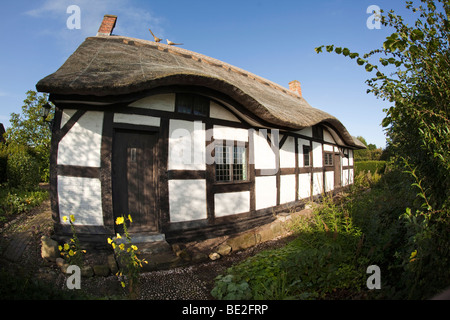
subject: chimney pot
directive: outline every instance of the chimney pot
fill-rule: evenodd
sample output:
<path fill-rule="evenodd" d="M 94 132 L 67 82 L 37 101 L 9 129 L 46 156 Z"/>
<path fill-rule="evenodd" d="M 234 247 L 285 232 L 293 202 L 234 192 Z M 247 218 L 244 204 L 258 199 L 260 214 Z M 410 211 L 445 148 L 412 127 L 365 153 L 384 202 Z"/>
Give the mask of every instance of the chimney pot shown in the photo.
<path fill-rule="evenodd" d="M 115 26 L 117 18 L 118 17 L 114 15 L 110 15 L 106 14 L 108 15 L 104 15 L 104 17 L 97 34 L 97 36 L 110 36 Z"/>
<path fill-rule="evenodd" d="M 289 89 L 294 92 L 298 94 L 300 97 L 302 96 L 301 85 L 299 81 L 298 80 L 294 80 L 290 82 L 289 83 Z"/>

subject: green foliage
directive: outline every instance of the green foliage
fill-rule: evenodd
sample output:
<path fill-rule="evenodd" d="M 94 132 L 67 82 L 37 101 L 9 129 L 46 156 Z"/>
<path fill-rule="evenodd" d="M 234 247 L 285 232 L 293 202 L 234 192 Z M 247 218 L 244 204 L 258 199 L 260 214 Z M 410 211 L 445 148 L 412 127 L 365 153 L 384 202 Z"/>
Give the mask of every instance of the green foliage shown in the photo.
<path fill-rule="evenodd" d="M 367 92 L 394 104 L 385 110 L 386 116 L 382 122 L 389 139 L 389 148 L 396 166 L 414 178 L 410 185 L 417 191 L 415 203 L 404 205 L 401 212 L 396 212 L 396 218 L 401 217 L 398 223 L 391 222 L 396 226 L 401 225 L 404 230 L 403 238 L 395 254 L 398 265 L 391 267 L 398 271 L 396 292 L 410 298 L 421 298 L 428 297 L 439 288 L 450 283 L 449 263 L 450 187 L 450 127 L 449 112 L 450 90 L 450 52 L 449 48 L 450 32 L 450 2 L 446 0 L 421 0 L 420 6 L 414 6 L 412 1 L 406 1 L 406 7 L 418 16 L 414 24 L 406 24 L 402 17 L 391 11 L 381 16 L 381 22 L 383 26 L 392 28 L 394 32 L 386 38 L 381 49 L 370 51 L 356 62 L 360 65 L 365 65 L 366 71 L 373 71 L 377 74 L 367 81 L 370 88 Z M 329 44 L 326 51 L 351 55 L 350 50 L 338 49 Z M 368 61 L 378 54 L 382 55 L 379 59 L 380 67 Z M 322 51 L 323 46 L 315 49 L 318 53 Z M 400 238 L 394 238 L 400 242 Z"/>
<path fill-rule="evenodd" d="M 7 180 L 7 164 L 8 154 L 6 145 L 0 143 L 0 184 L 6 182 Z"/>
<path fill-rule="evenodd" d="M 25 148 L 31 152 L 35 158 L 38 164 L 38 170 L 41 180 L 48 182 L 48 175 L 50 151 L 51 132 L 47 124 L 43 120 L 41 116 L 41 109 L 48 101 L 47 94 L 40 95 L 36 92 L 31 90 L 27 92 L 27 96 L 22 107 L 22 114 L 12 113 L 10 121 L 11 126 L 6 131 L 5 135 L 8 146 L 19 146 Z M 55 115 L 51 114 L 47 117 L 50 119 Z"/>
<path fill-rule="evenodd" d="M 40 179 L 39 168 L 39 164 L 35 157 L 32 156 L 27 148 L 22 146 L 17 145 L 13 146 L 11 144 L 8 148 L 7 172 L 8 184 L 13 188 L 20 188 L 24 190 L 31 190 L 36 189 L 39 183 Z"/>
<path fill-rule="evenodd" d="M 227 270 L 227 275 L 216 278 L 216 285 L 212 292 L 213 296 L 220 299 L 226 299 L 230 297 L 238 299 L 241 295 L 255 299 L 305 299 L 324 298 L 337 292 L 351 289 L 353 293 L 359 292 L 365 285 L 365 270 L 368 261 L 362 256 L 356 254 L 361 237 L 359 229 L 354 226 L 350 218 L 331 201 L 327 200 L 318 208 L 308 222 L 301 218 L 296 219 L 291 226 L 297 233 L 297 238 L 284 247 L 279 249 L 264 251 Z M 251 294 L 248 293 L 246 283 L 251 290 Z"/>
<path fill-rule="evenodd" d="M 381 17 L 382 26 L 393 28 L 394 32 L 386 38 L 381 49 L 371 51 L 357 61 L 359 65 L 365 65 L 366 71 L 373 71 L 377 74 L 367 81 L 370 88 L 367 92 L 395 104 L 385 111 L 386 116 L 381 123 L 386 129 L 390 144 L 399 163 L 405 161 L 415 168 L 417 175 L 421 177 L 423 186 L 428 192 L 430 202 L 435 208 L 448 207 L 450 199 L 450 127 L 449 112 L 450 90 L 450 56 L 449 52 L 450 26 L 448 17 L 450 13 L 450 2 L 443 0 L 435 1 L 423 0 L 418 7 L 414 7 L 412 1 L 406 1 L 406 7 L 419 16 L 413 25 L 404 23 L 403 18 L 392 11 Z M 350 50 L 327 45 L 327 52 L 346 53 L 352 58 Z M 380 53 L 380 67 L 368 60 Z M 324 45 L 315 50 L 320 53 Z M 387 72 L 383 72 L 381 68 L 386 68 Z"/>
<path fill-rule="evenodd" d="M 0 287 L 0 296 L 2 300 L 79 300 L 85 300 L 91 298 L 82 294 L 77 290 L 64 291 L 58 288 L 52 283 L 51 285 L 32 278 L 31 274 L 23 275 L 14 275 L 2 268 L 0 271 L 0 283 L 2 284 Z"/>
<path fill-rule="evenodd" d="M 301 216 L 291 219 L 290 228 L 297 235 L 296 239 L 279 249 L 264 251 L 228 269 L 226 274 L 216 278 L 216 284 L 212 293 L 217 299 L 227 299 L 231 297 L 239 299 L 241 295 L 253 299 L 339 299 L 364 298 L 387 299 L 428 299 L 450 285 L 450 275 L 448 268 L 450 258 L 449 211 L 428 214 L 411 186 L 414 182 L 413 176 L 394 167 L 390 167 L 382 176 L 362 174 L 347 196 L 338 201 L 327 198 L 316 208 L 310 217 Z M 381 290 L 369 291 L 366 287 L 367 274 L 366 270 L 369 265 L 378 265 L 381 270 Z M 366 178 L 372 180 L 370 192 L 366 190 Z"/>
<path fill-rule="evenodd" d="M 143 263 L 148 263 L 145 259 L 141 259 L 138 257 L 139 251 L 136 245 L 132 244 L 132 240 L 128 232 L 127 221 L 131 224 L 133 220 L 129 214 L 128 217 L 118 217 L 115 223 L 122 226 L 124 231 L 123 236 L 117 233 L 116 237 L 108 238 L 107 241 L 113 248 L 119 263 L 119 270 L 116 275 L 120 277 L 125 276 L 129 283 L 129 289 L 130 297 L 134 299 L 138 297 L 140 271 L 143 266 Z M 121 281 L 122 288 L 126 286 L 125 282 Z"/>
<path fill-rule="evenodd" d="M 72 236 L 68 243 L 66 243 L 62 246 L 58 247 L 61 255 L 65 258 L 69 265 L 76 265 L 82 268 L 84 261 L 84 254 L 86 254 L 86 250 L 81 249 L 81 245 L 76 233 L 74 225 L 75 219 L 73 215 L 70 215 L 69 220 L 71 226 Z M 65 215 L 62 220 L 67 221 L 68 219 Z"/>
<path fill-rule="evenodd" d="M 25 212 L 39 205 L 48 198 L 48 192 L 41 190 L 30 191 L 26 191 L 18 189 L 10 189 L 4 184 L 0 186 L 0 221 L 6 220 L 6 217 Z"/>
<path fill-rule="evenodd" d="M 361 172 L 369 172 L 374 173 L 376 172 L 381 173 L 385 171 L 386 165 L 386 161 L 355 161 L 355 175 L 357 175 Z"/>
<path fill-rule="evenodd" d="M 238 283 L 234 282 L 234 276 L 229 274 L 225 276 L 219 275 L 215 280 L 217 284 L 211 292 L 212 296 L 220 300 L 247 300 L 251 298 L 251 292 L 248 284 L 245 280 Z"/>

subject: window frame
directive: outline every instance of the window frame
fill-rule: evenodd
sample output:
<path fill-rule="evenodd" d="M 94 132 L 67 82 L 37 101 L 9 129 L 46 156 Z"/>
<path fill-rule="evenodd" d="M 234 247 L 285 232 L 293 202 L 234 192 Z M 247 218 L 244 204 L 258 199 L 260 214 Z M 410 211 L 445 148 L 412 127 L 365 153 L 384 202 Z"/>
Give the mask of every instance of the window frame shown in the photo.
<path fill-rule="evenodd" d="M 233 184 L 246 183 L 250 182 L 249 169 L 249 146 L 248 142 L 240 141 L 228 140 L 219 141 L 221 142 L 216 141 L 214 147 L 214 184 Z M 217 180 L 217 175 L 218 165 L 216 161 L 216 151 L 218 147 L 227 148 L 231 149 L 228 154 L 232 156 L 231 157 L 228 164 L 226 163 L 229 167 L 228 172 L 230 180 Z M 245 166 L 242 170 L 242 174 L 246 178 L 241 180 L 235 179 L 235 165 L 240 165 L 235 162 L 235 156 L 236 148 L 244 148 L 245 156 L 245 163 L 242 165 Z"/>
<path fill-rule="evenodd" d="M 334 153 L 330 152 L 324 152 L 324 166 L 334 166 Z"/>
<path fill-rule="evenodd" d="M 307 145 L 303 145 L 302 147 L 303 161 L 303 167 L 311 167 L 311 146 Z M 306 156 L 307 156 L 308 162 L 308 164 L 305 163 Z M 307 152 L 304 151 L 306 150 Z"/>
<path fill-rule="evenodd" d="M 207 97 L 197 94 L 180 92 L 182 93 L 176 93 L 175 104 L 175 113 L 192 116 L 202 117 L 205 118 L 209 118 L 210 114 L 210 103 L 211 99 Z M 201 106 L 206 108 L 205 113 L 196 113 L 196 107 Z M 181 109 L 186 106 L 180 102 L 185 102 L 188 109 L 189 107 L 189 112 L 183 111 Z M 204 105 L 201 104 L 204 103 Z"/>

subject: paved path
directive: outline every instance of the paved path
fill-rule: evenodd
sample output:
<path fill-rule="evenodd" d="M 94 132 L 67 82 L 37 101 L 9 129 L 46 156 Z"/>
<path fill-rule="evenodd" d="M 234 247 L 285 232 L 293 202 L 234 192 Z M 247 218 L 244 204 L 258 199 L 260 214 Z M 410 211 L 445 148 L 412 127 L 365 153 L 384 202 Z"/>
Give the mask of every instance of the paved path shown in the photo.
<path fill-rule="evenodd" d="M 9 243 L 5 250 L 3 254 L 3 258 L 7 259 L 8 261 L 15 262 L 19 261 L 33 237 L 33 228 L 36 230 L 40 230 L 51 223 L 51 213 L 48 207 L 48 204 L 45 203 L 35 210 L 44 210 L 35 215 L 31 216 L 26 223 L 20 223 L 25 227 L 20 231 L 10 232 L 11 236 Z"/>
<path fill-rule="evenodd" d="M 8 246 L 3 255 L 4 258 L 12 262 L 18 262 L 21 257 L 31 239 L 31 232 L 21 232 L 16 234 L 12 237 L 12 238 Z"/>

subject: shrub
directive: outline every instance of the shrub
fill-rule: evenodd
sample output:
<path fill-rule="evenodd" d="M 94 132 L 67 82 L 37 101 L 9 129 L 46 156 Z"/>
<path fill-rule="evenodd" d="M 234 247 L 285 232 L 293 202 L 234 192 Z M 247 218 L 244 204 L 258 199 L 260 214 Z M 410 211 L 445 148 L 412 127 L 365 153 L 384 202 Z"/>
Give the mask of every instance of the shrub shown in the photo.
<path fill-rule="evenodd" d="M 0 184 L 6 182 L 7 180 L 7 162 L 8 156 L 7 149 L 5 145 L 0 143 Z"/>
<path fill-rule="evenodd" d="M 355 164 L 355 174 L 357 175 L 361 172 L 367 172 L 376 173 L 374 172 L 382 173 L 385 171 L 386 167 L 386 161 L 356 161 Z"/>
<path fill-rule="evenodd" d="M 18 188 L 26 190 L 30 190 L 34 189 L 38 186 L 40 179 L 39 165 L 37 161 L 34 157 L 30 155 L 28 151 L 25 147 L 17 146 L 9 146 L 8 148 L 9 154 L 7 162 L 7 176 L 9 185 L 14 188 Z"/>
<path fill-rule="evenodd" d="M 349 290 L 356 295 L 365 286 L 365 269 L 369 265 L 365 257 L 358 254 L 361 237 L 361 232 L 353 225 L 349 216 L 331 201 L 325 199 L 324 204 L 314 211 L 314 215 L 306 222 L 300 218 L 292 223 L 291 228 L 297 232 L 297 238 L 282 248 L 264 251 L 228 269 L 227 275 L 216 278 L 216 285 L 212 292 L 213 296 L 219 299 L 250 297 L 254 299 L 304 299 L 325 298 L 338 292 Z"/>

